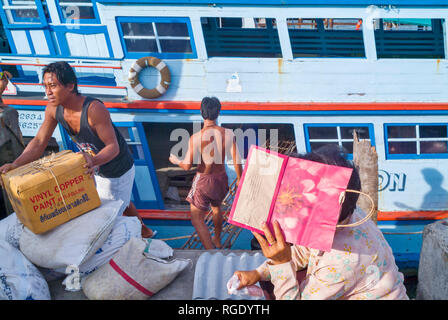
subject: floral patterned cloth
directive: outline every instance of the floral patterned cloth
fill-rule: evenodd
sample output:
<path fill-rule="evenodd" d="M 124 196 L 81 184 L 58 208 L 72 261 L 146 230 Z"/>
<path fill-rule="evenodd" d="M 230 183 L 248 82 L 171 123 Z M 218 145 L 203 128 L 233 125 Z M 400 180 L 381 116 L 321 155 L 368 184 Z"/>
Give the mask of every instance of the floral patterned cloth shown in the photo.
<path fill-rule="evenodd" d="M 262 281 L 271 281 L 274 286 L 274 296 L 280 300 L 308 299 L 317 300 L 333 299 L 350 300 L 389 299 L 394 300 L 409 300 L 403 282 L 404 278 L 402 273 L 398 271 L 392 251 L 382 233 L 371 219 L 356 227 L 337 228 L 331 252 L 324 252 L 295 245 L 291 247 L 292 251 L 292 260 L 288 263 L 273 265 L 267 261 L 257 268 Z M 358 207 L 351 216 L 343 224 L 353 223 L 362 219 L 366 214 Z"/>
<path fill-rule="evenodd" d="M 270 221 L 277 220 L 283 230 L 286 242 L 325 251 L 331 251 L 333 238 L 338 220 L 340 208 L 339 200 L 342 192 L 346 190 L 353 170 L 349 168 L 330 165 L 298 158 L 290 157 L 287 163 Z"/>

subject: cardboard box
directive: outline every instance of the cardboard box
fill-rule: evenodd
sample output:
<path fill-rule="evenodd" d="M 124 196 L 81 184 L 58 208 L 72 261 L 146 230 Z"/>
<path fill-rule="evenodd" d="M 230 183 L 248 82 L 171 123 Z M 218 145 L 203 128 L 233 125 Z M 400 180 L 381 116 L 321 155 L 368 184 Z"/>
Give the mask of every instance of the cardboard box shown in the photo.
<path fill-rule="evenodd" d="M 30 163 L 10 171 L 2 175 L 2 180 L 11 203 L 19 220 L 32 231 L 37 234 L 45 232 L 87 212 L 97 207 L 101 204 L 94 181 L 90 176 L 85 174 L 86 168 L 84 168 L 85 160 L 82 154 L 74 153 L 68 149 Z"/>

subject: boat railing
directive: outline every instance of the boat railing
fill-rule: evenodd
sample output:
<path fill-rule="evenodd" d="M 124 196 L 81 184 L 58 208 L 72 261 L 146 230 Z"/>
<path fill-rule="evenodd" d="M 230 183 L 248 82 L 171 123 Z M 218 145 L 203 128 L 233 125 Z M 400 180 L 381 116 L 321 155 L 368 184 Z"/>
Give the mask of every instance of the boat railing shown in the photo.
<path fill-rule="evenodd" d="M 119 59 L 114 60 L 108 59 L 91 59 L 85 58 L 81 59 L 75 58 L 71 59 L 51 57 L 34 57 L 26 55 L 19 55 L 13 56 L 5 55 L 0 57 L 0 66 L 9 66 L 13 67 L 17 70 L 16 74 L 12 79 L 12 83 L 22 92 L 30 92 L 43 93 L 44 89 L 42 83 L 42 72 L 44 67 L 50 63 L 60 61 L 65 61 L 71 65 L 77 74 L 79 83 L 80 91 L 87 94 L 102 94 L 122 96 L 126 96 L 128 87 L 123 78 L 123 68 L 122 66 L 123 60 Z M 102 81 L 97 81 L 99 77 Z"/>
<path fill-rule="evenodd" d="M 61 61 L 65 61 L 69 63 L 72 67 L 93 68 L 99 68 L 122 69 L 122 59 L 93 59 L 85 58 L 81 59 L 77 58 L 72 58 L 42 57 L 38 57 L 27 55 L 13 55 L 15 56 L 6 55 L 0 56 L 0 65 L 23 65 L 40 66 L 44 66 L 52 62 Z"/>

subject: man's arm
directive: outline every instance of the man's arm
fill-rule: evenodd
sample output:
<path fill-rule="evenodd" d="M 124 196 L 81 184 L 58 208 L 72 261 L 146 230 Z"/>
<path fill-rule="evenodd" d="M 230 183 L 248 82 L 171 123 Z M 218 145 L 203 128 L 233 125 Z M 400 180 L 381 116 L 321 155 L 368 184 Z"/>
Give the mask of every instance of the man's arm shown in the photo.
<path fill-rule="evenodd" d="M 236 185 L 238 186 L 242 173 L 242 162 L 240 154 L 237 145 L 236 141 L 236 137 L 231 129 L 226 129 L 226 145 L 231 145 L 231 154 L 233 162 L 233 166 L 234 166 L 237 177 L 237 183 Z"/>
<path fill-rule="evenodd" d="M 51 105 L 47 105 L 45 112 L 45 116 L 44 120 L 35 137 L 31 140 L 22 153 L 15 161 L 9 164 L 6 164 L 0 167 L 0 172 L 5 173 L 8 171 L 18 167 L 36 160 L 43 154 L 54 131 L 57 125 L 57 120 L 56 122 L 55 115 L 56 107 Z"/>
<path fill-rule="evenodd" d="M 189 142 L 189 146 L 185 157 L 182 161 L 175 156 L 176 155 L 170 154 L 169 158 L 170 162 L 182 168 L 182 169 L 187 171 L 190 170 L 193 164 L 194 155 L 195 151 L 194 146 L 194 140 L 195 136 L 194 135 L 190 137 Z"/>
<path fill-rule="evenodd" d="M 111 121 L 110 114 L 105 105 L 98 101 L 93 101 L 88 112 L 88 121 L 90 126 L 98 136 L 105 146 L 102 150 L 92 157 L 85 154 L 88 168 L 93 172 L 93 168 L 100 166 L 113 160 L 119 153 L 119 147 L 116 135 Z"/>

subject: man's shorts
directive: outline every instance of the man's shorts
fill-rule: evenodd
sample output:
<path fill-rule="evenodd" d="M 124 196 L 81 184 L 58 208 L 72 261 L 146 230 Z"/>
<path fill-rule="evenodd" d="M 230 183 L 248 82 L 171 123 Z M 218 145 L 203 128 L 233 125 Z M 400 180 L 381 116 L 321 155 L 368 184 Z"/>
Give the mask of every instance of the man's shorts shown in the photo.
<path fill-rule="evenodd" d="M 133 165 L 128 171 L 121 176 L 117 178 L 108 178 L 102 177 L 95 175 L 96 186 L 100 199 L 115 200 L 121 199 L 123 203 L 118 214 L 121 215 L 124 211 L 129 205 L 131 197 L 135 174 L 135 166 Z"/>
<path fill-rule="evenodd" d="M 220 206 L 223 200 L 227 194 L 229 189 L 228 184 L 228 179 L 227 175 L 225 171 L 222 172 L 206 174 L 202 173 L 197 173 L 193 181 L 191 189 L 187 197 L 186 196 L 186 201 L 203 211 L 208 211 L 210 205 L 214 207 Z"/>

